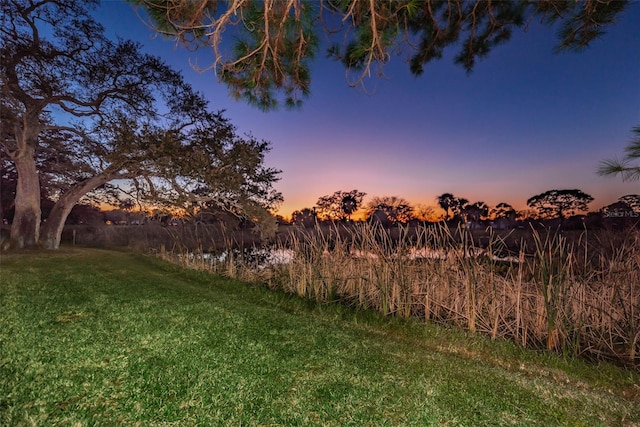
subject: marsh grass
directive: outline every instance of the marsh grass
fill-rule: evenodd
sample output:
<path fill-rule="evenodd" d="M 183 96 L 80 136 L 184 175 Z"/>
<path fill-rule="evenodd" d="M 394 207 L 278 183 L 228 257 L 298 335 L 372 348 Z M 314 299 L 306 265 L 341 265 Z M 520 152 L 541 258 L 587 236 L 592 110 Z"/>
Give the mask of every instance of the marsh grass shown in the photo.
<path fill-rule="evenodd" d="M 242 256 L 219 263 L 197 258 L 185 263 L 193 267 L 207 269 L 243 280 L 266 283 L 270 287 L 322 302 L 339 302 L 358 309 L 375 310 L 385 315 L 419 318 L 423 321 L 451 325 L 486 334 L 494 338 L 510 338 L 526 347 L 551 350 L 574 356 L 602 358 L 637 366 L 640 347 L 640 232 L 632 230 L 624 234 L 608 235 L 602 232 L 591 236 L 585 231 L 570 238 L 560 231 L 531 229 L 527 239 L 523 238 L 514 252 L 506 237 L 487 232 L 482 246 L 470 231 L 437 225 L 389 230 L 376 225 L 358 224 L 347 227 L 337 224 L 328 229 L 294 229 L 288 239 L 282 241 L 274 250 L 289 251 L 293 255 L 290 262 L 256 268 L 256 264 L 242 262 Z"/>
<path fill-rule="evenodd" d="M 145 251 L 159 251 L 163 248 L 167 251 L 178 253 L 188 251 L 213 252 L 225 250 L 230 247 L 235 248 L 259 244 L 260 236 L 251 229 L 227 226 L 223 223 L 205 224 L 196 221 L 184 224 L 181 223 L 175 226 L 167 226 L 156 222 L 152 222 L 142 225 L 73 225 L 65 227 L 61 240 L 66 243 L 101 248 L 125 247 L 131 249 Z"/>
<path fill-rule="evenodd" d="M 348 308 L 339 304 L 323 304 L 207 273 L 184 269 L 141 254 L 93 249 L 62 249 L 56 252 L 4 254 L 0 260 L 0 425 L 14 426 L 175 425 L 320 426 L 539 425 L 637 425 L 640 421 L 639 378 L 637 372 L 605 363 L 591 364 L 546 353 L 527 351 L 507 340 L 495 340 L 460 330 Z M 328 269 L 320 254 L 307 253 L 317 264 L 308 273 L 319 297 L 339 298 L 344 284 L 314 277 Z M 397 312 L 407 304 L 392 286 L 388 291 L 388 311 Z M 380 279 L 402 273 L 396 265 L 379 268 Z M 363 304 L 379 293 L 381 284 L 371 283 Z M 337 265 L 333 272 L 339 275 L 343 266 Z M 307 288 L 297 290 L 307 296 Z M 328 290 L 337 285 L 333 296 Z"/>

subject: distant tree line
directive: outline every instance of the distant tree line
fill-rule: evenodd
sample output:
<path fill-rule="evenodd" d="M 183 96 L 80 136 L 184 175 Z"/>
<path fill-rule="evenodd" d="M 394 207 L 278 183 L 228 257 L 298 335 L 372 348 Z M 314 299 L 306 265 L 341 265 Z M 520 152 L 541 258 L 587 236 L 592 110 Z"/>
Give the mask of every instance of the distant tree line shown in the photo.
<path fill-rule="evenodd" d="M 518 211 L 509 203 L 501 202 L 492 208 L 482 201 L 470 203 L 467 198 L 457 197 L 450 193 L 444 193 L 435 198 L 437 205 L 445 212 L 438 218 L 434 208 L 426 209 L 412 206 L 407 200 L 396 196 L 374 197 L 364 204 L 365 193 L 357 190 L 345 191 L 337 191 L 333 194 L 320 197 L 314 207 L 293 211 L 291 221 L 295 224 L 309 227 L 319 222 L 352 221 L 355 213 L 360 212 L 362 219 L 388 226 L 399 224 L 406 224 L 413 221 L 444 221 L 455 224 L 464 223 L 471 228 L 481 228 L 489 223 L 498 228 L 509 228 L 518 220 L 554 221 L 561 225 L 568 219 L 579 217 L 588 211 L 588 205 L 593 201 L 593 197 L 578 189 L 567 189 L 563 190 L 552 190 L 530 197 L 527 201 L 528 210 Z M 630 194 L 621 197 L 615 202 L 602 208 L 596 215 L 600 218 L 640 218 L 640 195 Z"/>

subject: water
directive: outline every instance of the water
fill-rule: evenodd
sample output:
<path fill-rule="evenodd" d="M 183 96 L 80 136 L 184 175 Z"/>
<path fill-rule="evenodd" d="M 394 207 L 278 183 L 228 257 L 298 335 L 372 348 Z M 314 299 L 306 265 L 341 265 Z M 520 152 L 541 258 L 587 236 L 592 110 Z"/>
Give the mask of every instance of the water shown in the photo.
<path fill-rule="evenodd" d="M 236 263 L 246 265 L 261 270 L 273 266 L 290 264 L 295 258 L 296 254 L 294 250 L 280 247 L 268 247 L 266 248 L 251 248 L 226 250 L 219 254 L 207 253 L 191 253 L 187 255 L 190 261 L 197 260 L 203 260 L 208 262 L 212 265 L 223 264 L 234 258 Z M 404 257 L 410 260 L 433 259 L 445 260 L 452 257 L 457 258 L 461 257 L 462 253 L 458 251 L 421 247 L 423 248 L 411 248 L 408 252 L 391 254 L 391 258 Z M 485 256 L 496 262 L 520 263 L 519 257 L 511 256 L 499 256 L 495 254 L 490 254 L 484 249 L 474 247 L 466 249 L 464 256 L 475 258 Z M 356 249 L 351 249 L 348 255 L 356 259 L 379 259 L 379 255 L 373 252 Z M 329 252 L 325 250 L 323 255 L 328 256 Z"/>

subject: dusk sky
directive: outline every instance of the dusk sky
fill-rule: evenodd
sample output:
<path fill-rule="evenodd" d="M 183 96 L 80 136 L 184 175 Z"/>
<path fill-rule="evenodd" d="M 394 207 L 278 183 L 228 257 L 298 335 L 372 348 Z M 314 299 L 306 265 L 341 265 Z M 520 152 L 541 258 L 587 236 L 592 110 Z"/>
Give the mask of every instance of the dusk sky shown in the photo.
<path fill-rule="evenodd" d="M 640 182 L 622 182 L 620 177 L 601 177 L 596 173 L 600 160 L 622 156 L 631 136 L 631 129 L 640 124 L 640 2 L 632 2 L 600 39 L 583 52 L 554 54 L 557 29 L 532 22 L 526 32 L 516 31 L 509 42 L 492 50 L 487 58 L 479 61 L 471 75 L 452 63 L 453 50 L 441 60 L 427 65 L 421 78 L 412 76 L 402 57 L 394 57 L 385 69 L 386 77 L 366 80 L 368 91 L 348 87 L 343 66 L 319 54 L 313 65 L 311 95 L 300 109 L 265 112 L 229 97 L 226 86 L 219 83 L 213 71 L 198 73 L 189 64 L 190 59 L 205 67 L 213 61 L 213 54 L 208 48 L 190 52 L 167 39 L 158 36 L 141 22 L 129 4 L 105 0 L 95 14 L 110 35 L 140 41 L 148 52 L 159 56 L 176 69 L 182 70 L 187 81 L 209 98 L 213 110 L 223 109 L 240 131 L 271 142 L 272 147 L 265 164 L 283 171 L 276 187 L 286 199 L 278 212 L 288 217 L 292 211 L 315 205 L 320 196 L 355 189 L 368 193 L 365 202 L 373 196 L 400 196 L 415 204 L 435 205 L 436 196 L 448 192 L 473 202 L 481 200 L 492 206 L 505 201 L 522 210 L 528 198 L 551 189 L 580 189 L 596 198 L 589 206 L 594 211 L 626 194 L 640 194 Z"/>

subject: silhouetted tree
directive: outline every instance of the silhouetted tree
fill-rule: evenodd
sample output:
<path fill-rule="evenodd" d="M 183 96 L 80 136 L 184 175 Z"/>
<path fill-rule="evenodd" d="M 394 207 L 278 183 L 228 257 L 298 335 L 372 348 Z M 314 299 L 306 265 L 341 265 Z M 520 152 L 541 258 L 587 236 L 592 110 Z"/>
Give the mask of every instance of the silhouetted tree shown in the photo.
<path fill-rule="evenodd" d="M 537 211 L 538 215 L 542 218 L 555 218 L 564 219 L 576 214 L 579 211 L 587 211 L 589 203 L 594 200 L 593 197 L 577 189 L 570 189 L 568 190 L 552 190 L 533 196 L 527 200 L 527 205 Z"/>
<path fill-rule="evenodd" d="M 374 197 L 367 203 L 366 212 L 367 219 L 371 219 L 373 215 L 377 213 L 376 218 L 384 223 L 392 224 L 401 223 L 406 223 L 413 218 L 413 210 L 408 201 L 400 197 L 394 196 L 385 196 L 381 197 Z"/>
<path fill-rule="evenodd" d="M 438 204 L 445 212 L 444 220 L 449 220 L 449 211 L 452 207 L 456 205 L 456 199 L 454 195 L 450 193 L 444 193 L 436 198 Z"/>
<path fill-rule="evenodd" d="M 634 194 L 631 194 L 620 197 L 617 201 L 625 203 L 635 212 L 640 213 L 640 195 Z"/>
<path fill-rule="evenodd" d="M 433 206 L 428 205 L 424 204 L 417 204 L 413 206 L 412 210 L 414 218 L 420 221 L 437 221 L 438 218 L 436 210 Z"/>
<path fill-rule="evenodd" d="M 640 126 L 637 126 L 632 129 L 633 135 L 632 139 L 628 146 L 625 149 L 625 157 L 621 160 L 616 159 L 606 160 L 602 162 L 598 171 L 599 175 L 614 175 L 621 174 L 623 181 L 634 181 L 640 179 L 640 164 L 633 164 L 634 161 L 640 161 Z"/>
<path fill-rule="evenodd" d="M 346 66 L 350 85 L 357 85 L 376 68 L 381 75 L 383 67 L 397 51 L 406 54 L 410 70 L 415 76 L 423 73 L 425 64 L 443 57 L 445 48 L 458 48 L 454 61 L 470 72 L 477 59 L 485 57 L 495 47 L 508 41 L 513 31 L 525 27 L 535 19 L 545 24 L 561 23 L 558 49 L 582 49 L 603 33 L 603 28 L 612 23 L 628 2 L 619 0 L 585 1 L 548 0 L 538 1 L 504 0 L 499 1 L 471 0 L 435 1 L 431 0 L 389 1 L 321 0 L 317 2 L 268 0 L 262 1 L 229 0 L 225 1 L 195 0 L 132 0 L 148 12 L 149 24 L 191 48 L 206 47 L 213 50 L 215 58 L 212 68 L 234 96 L 265 109 L 277 108 L 280 96 L 287 106 L 297 106 L 309 93 L 311 74 L 310 62 L 317 54 L 321 32 L 338 42 L 330 43 L 329 54 Z M 235 45 L 222 44 L 224 32 L 230 33 L 229 27 L 234 27 Z"/>
<path fill-rule="evenodd" d="M 491 209 L 491 214 L 494 218 L 499 219 L 515 220 L 517 213 L 515 209 L 509 204 L 505 202 L 501 202 L 496 205 L 495 208 Z"/>
<path fill-rule="evenodd" d="M 81 203 L 74 206 L 69 215 L 66 222 L 68 224 L 84 224 L 93 225 L 104 224 L 105 219 L 104 214 L 100 209 L 94 206 L 87 204 Z"/>
<path fill-rule="evenodd" d="M 601 210 L 605 217 L 616 216 L 626 216 L 634 212 L 633 208 L 627 203 L 619 200 L 615 202 L 605 206 Z"/>
<path fill-rule="evenodd" d="M 121 200 L 119 204 L 119 208 L 125 211 L 130 212 L 134 208 L 136 204 L 134 200 L 131 198 L 128 198 Z"/>
<path fill-rule="evenodd" d="M 465 218 L 467 222 L 471 223 L 472 228 L 477 227 L 482 219 L 486 219 L 489 211 L 489 208 L 484 201 L 479 201 L 472 204 L 465 205 L 462 209 L 462 213 Z"/>
<path fill-rule="evenodd" d="M 297 210 L 292 213 L 292 223 L 302 226 L 307 227 L 312 227 L 316 224 L 317 216 L 315 210 L 309 208 L 305 208 L 301 210 Z"/>
<path fill-rule="evenodd" d="M 490 214 L 493 218 L 495 226 L 499 229 L 505 229 L 513 225 L 516 219 L 517 215 L 516 211 L 510 204 L 503 202 L 496 204 L 495 208 L 491 209 Z"/>
<path fill-rule="evenodd" d="M 465 198 L 457 198 L 454 200 L 454 204 L 450 207 L 453 213 L 453 219 L 456 220 L 460 221 L 464 219 L 463 216 L 464 211 L 470 202 Z"/>
<path fill-rule="evenodd" d="M 332 196 L 323 196 L 319 198 L 316 204 L 316 212 L 319 218 L 326 220 L 343 220 L 349 220 L 351 216 L 360 206 L 366 193 L 355 190 L 347 192 L 343 191 L 336 191 Z"/>
<path fill-rule="evenodd" d="M 341 207 L 341 211 L 346 215 L 345 219 L 349 219 L 352 214 L 358 209 L 359 202 L 354 194 L 348 194 L 341 199 L 340 203 Z"/>
<path fill-rule="evenodd" d="M 640 222 L 640 211 L 636 210 L 628 203 L 619 199 L 619 200 L 609 205 L 602 207 L 601 212 L 603 221 L 606 226 L 620 229 L 631 226 Z"/>
<path fill-rule="evenodd" d="M 451 219 L 462 220 L 463 215 L 463 211 L 470 201 L 464 198 L 459 198 L 454 196 L 450 193 L 444 193 L 436 198 L 438 204 L 445 212 L 445 221 L 449 219 L 449 210 L 452 214 Z"/>

